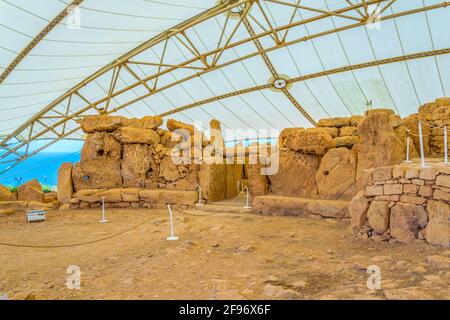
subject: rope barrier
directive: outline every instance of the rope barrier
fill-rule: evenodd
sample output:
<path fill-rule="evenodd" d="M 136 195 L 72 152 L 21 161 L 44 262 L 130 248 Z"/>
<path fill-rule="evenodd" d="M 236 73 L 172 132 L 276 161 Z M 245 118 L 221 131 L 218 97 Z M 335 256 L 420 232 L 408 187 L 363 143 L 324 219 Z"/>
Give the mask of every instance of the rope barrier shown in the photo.
<path fill-rule="evenodd" d="M 35 245 L 17 244 L 1 242 L 0 243 L 1 246 L 15 247 L 26 248 L 38 248 L 43 249 L 64 248 L 73 247 L 86 245 L 100 242 L 114 238 L 120 236 L 133 230 L 143 225 L 155 217 L 153 216 L 152 216 L 141 223 L 114 235 L 109 236 L 99 239 L 84 242 L 71 244 L 57 245 Z"/>

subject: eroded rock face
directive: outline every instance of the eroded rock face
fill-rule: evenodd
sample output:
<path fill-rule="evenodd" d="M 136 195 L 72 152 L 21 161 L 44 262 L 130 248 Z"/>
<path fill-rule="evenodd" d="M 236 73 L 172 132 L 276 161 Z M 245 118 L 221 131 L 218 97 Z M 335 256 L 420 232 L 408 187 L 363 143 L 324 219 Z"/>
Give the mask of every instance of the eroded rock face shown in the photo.
<path fill-rule="evenodd" d="M 289 150 L 280 150 L 279 167 L 278 173 L 268 177 L 270 184 L 270 189 L 274 195 L 308 197 L 317 198 L 317 189 L 315 176 L 320 164 L 320 157 L 315 155 L 303 154 Z"/>
<path fill-rule="evenodd" d="M 110 133 L 106 132 L 95 132 L 88 135 L 82 149 L 80 159 L 81 161 L 102 160 L 118 160 L 121 158 L 122 150 L 122 146 Z"/>
<path fill-rule="evenodd" d="M 29 201 L 44 202 L 44 195 L 42 187 L 38 180 L 34 179 L 34 180 L 29 181 L 22 185 L 18 187 L 18 200 L 21 201 Z"/>
<path fill-rule="evenodd" d="M 152 130 L 144 129 L 129 127 L 122 127 L 113 132 L 113 136 L 122 144 L 141 144 L 156 145 L 160 143 L 160 136 L 156 131 Z"/>
<path fill-rule="evenodd" d="M 388 202 L 382 201 L 373 201 L 370 205 L 367 215 L 368 221 L 370 226 L 376 233 L 381 234 L 385 233 L 389 227 L 390 211 L 388 206 Z"/>
<path fill-rule="evenodd" d="M 2 185 L 0 185 L 0 201 L 11 201 L 13 196 L 9 189 L 6 187 Z"/>
<path fill-rule="evenodd" d="M 104 131 L 111 132 L 115 130 L 123 125 L 126 119 L 124 117 L 118 116 L 98 115 L 93 116 L 89 116 L 84 118 L 79 122 L 84 133 L 93 133 L 97 131 Z"/>
<path fill-rule="evenodd" d="M 63 204 L 69 203 L 71 198 L 73 194 L 73 190 L 72 171 L 73 167 L 72 163 L 63 163 L 59 169 L 58 174 L 57 197 L 59 202 Z"/>
<path fill-rule="evenodd" d="M 391 232 L 391 236 L 396 240 L 403 243 L 409 243 L 418 237 L 418 232 L 423 229 L 426 225 L 428 220 L 427 216 L 427 212 L 423 206 L 405 203 L 397 203 L 391 210 L 390 224 Z"/>
<path fill-rule="evenodd" d="M 159 176 L 163 178 L 165 180 L 169 182 L 173 182 L 180 179 L 182 176 L 182 172 L 180 172 L 179 167 L 172 161 L 172 157 L 168 156 L 166 156 L 161 162 Z"/>
<path fill-rule="evenodd" d="M 429 221 L 425 230 L 425 238 L 427 242 L 434 245 L 438 245 L 446 247 L 450 247 L 450 205 L 440 201 L 429 200 L 428 202 L 427 209 L 429 217 Z"/>
<path fill-rule="evenodd" d="M 243 164 L 227 164 L 226 167 L 226 197 L 227 199 L 231 199 L 237 196 L 238 196 L 238 182 L 243 183 L 243 172 L 244 168 Z M 241 187 L 242 189 L 242 184 Z"/>
<path fill-rule="evenodd" d="M 128 144 L 123 146 L 123 157 L 121 161 L 121 174 L 123 178 L 123 186 L 126 188 L 139 188 L 150 187 L 148 188 L 156 187 L 158 179 L 159 166 L 155 163 L 150 145 L 140 144 Z"/>
<path fill-rule="evenodd" d="M 286 147 L 293 151 L 301 152 L 305 154 L 324 155 L 327 151 L 335 146 L 334 142 L 332 138 L 328 132 L 324 130 L 312 129 L 314 130 L 299 131 L 295 131 L 290 133 L 287 137 L 285 141 Z"/>
<path fill-rule="evenodd" d="M 375 112 L 375 110 L 370 110 L 372 111 L 358 127 L 359 140 L 358 147 L 358 177 L 364 169 L 381 167 L 398 164 L 404 159 L 404 152 L 405 146 L 402 140 L 398 138 L 389 120 L 390 113 L 384 112 Z"/>
<path fill-rule="evenodd" d="M 145 117 L 138 119 L 131 119 L 126 121 L 126 126 L 141 129 L 145 129 L 147 130 L 156 129 L 162 125 L 163 124 L 163 120 L 161 117 L 157 116 L 145 116 Z"/>
<path fill-rule="evenodd" d="M 261 164 L 250 164 L 246 166 L 248 173 L 248 181 L 250 192 L 252 198 L 268 194 L 269 190 L 269 180 L 267 176 L 261 174 Z"/>
<path fill-rule="evenodd" d="M 351 218 L 351 222 L 353 233 L 357 232 L 363 227 L 364 227 L 367 221 L 367 211 L 369 207 L 369 202 L 365 196 L 365 192 L 366 191 L 362 190 L 353 198 L 350 204 L 349 209 Z"/>
<path fill-rule="evenodd" d="M 139 196 L 142 201 L 153 203 L 158 203 L 167 204 L 165 203 L 184 205 L 191 205 L 195 204 L 198 200 L 198 193 L 194 191 L 185 191 L 163 190 L 139 190 Z"/>
<path fill-rule="evenodd" d="M 351 200 L 355 192 L 354 187 L 356 180 L 357 154 L 346 148 L 336 148 L 328 151 L 321 160 L 320 166 L 315 176 L 318 194 L 325 199 L 334 199 Z"/>
<path fill-rule="evenodd" d="M 318 124 L 318 127 L 337 127 L 337 128 L 349 126 L 350 125 L 350 121 L 349 118 L 339 117 L 341 118 L 328 118 L 319 120 Z"/>
<path fill-rule="evenodd" d="M 110 189 L 122 187 L 122 178 L 120 168 L 120 162 L 112 160 L 95 160 L 91 161 L 87 161 L 74 164 L 72 175 L 75 192 L 76 191 L 87 189 Z"/>
<path fill-rule="evenodd" d="M 203 198 L 210 202 L 224 200 L 226 195 L 226 169 L 225 164 L 214 164 L 208 165 L 207 163 L 203 163 L 200 165 L 199 176 L 199 183 L 202 189 L 203 193 Z"/>
<path fill-rule="evenodd" d="M 199 169 L 199 165 L 193 164 L 189 165 L 178 166 L 180 174 L 180 179 L 172 182 L 166 182 L 165 188 L 166 190 L 189 191 L 196 191 L 199 183 L 198 175 Z"/>

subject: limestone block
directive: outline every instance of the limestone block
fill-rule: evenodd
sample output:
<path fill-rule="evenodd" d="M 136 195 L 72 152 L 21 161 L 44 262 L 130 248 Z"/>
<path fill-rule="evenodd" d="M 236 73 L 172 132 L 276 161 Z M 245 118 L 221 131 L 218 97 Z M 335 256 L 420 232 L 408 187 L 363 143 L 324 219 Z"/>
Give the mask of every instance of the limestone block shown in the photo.
<path fill-rule="evenodd" d="M 335 146 L 332 138 L 326 131 L 313 129 L 315 130 L 308 130 L 300 132 L 293 132 L 286 137 L 285 143 L 286 147 L 294 151 L 301 152 L 305 154 L 324 155 L 327 151 Z"/>
<path fill-rule="evenodd" d="M 105 132 L 93 132 L 95 133 L 88 134 L 81 151 L 80 159 L 81 161 L 102 160 L 119 160 L 122 155 L 122 147 L 119 142 L 115 139 L 111 133 Z"/>
<path fill-rule="evenodd" d="M 403 243 L 409 243 L 418 237 L 418 232 L 423 229 L 426 225 L 428 220 L 426 211 L 423 206 L 419 205 L 404 203 L 397 203 L 391 210 L 391 221 L 390 219 L 391 236 L 396 240 Z"/>
<path fill-rule="evenodd" d="M 350 121 L 349 118 L 345 118 L 341 117 L 339 118 L 328 118 L 319 120 L 318 124 L 316 125 L 319 127 L 337 127 L 337 128 L 349 126 L 350 125 Z"/>
<path fill-rule="evenodd" d="M 95 160 L 93 161 L 87 161 L 78 163 L 74 165 L 72 173 L 73 182 L 75 191 L 90 189 L 109 189 L 122 187 L 122 178 L 120 170 L 120 164 L 118 161 L 108 160 Z"/>
<path fill-rule="evenodd" d="M 390 211 L 389 207 L 387 202 L 379 201 L 372 201 L 367 212 L 367 216 L 369 224 L 376 233 L 381 234 L 385 233 L 389 227 Z"/>
<path fill-rule="evenodd" d="M 92 133 L 96 131 L 104 131 L 111 132 L 122 126 L 126 120 L 124 117 L 118 116 L 97 115 L 93 116 L 88 116 L 83 118 L 80 122 L 81 127 L 84 133 Z"/>
<path fill-rule="evenodd" d="M 336 148 L 328 151 L 321 160 L 320 166 L 315 176 L 318 193 L 323 199 L 330 199 L 351 200 L 355 193 L 357 157 L 356 153 L 346 148 Z"/>
<path fill-rule="evenodd" d="M 160 137 L 158 133 L 154 130 L 143 129 L 130 127 L 121 127 L 113 132 L 113 137 L 117 140 L 122 144 L 146 144 L 156 146 L 160 141 Z"/>
<path fill-rule="evenodd" d="M 425 238 L 428 243 L 435 245 L 440 245 L 446 247 L 450 247 L 450 205 L 440 201 L 430 200 L 427 204 L 428 218 L 429 220 L 425 230 Z"/>

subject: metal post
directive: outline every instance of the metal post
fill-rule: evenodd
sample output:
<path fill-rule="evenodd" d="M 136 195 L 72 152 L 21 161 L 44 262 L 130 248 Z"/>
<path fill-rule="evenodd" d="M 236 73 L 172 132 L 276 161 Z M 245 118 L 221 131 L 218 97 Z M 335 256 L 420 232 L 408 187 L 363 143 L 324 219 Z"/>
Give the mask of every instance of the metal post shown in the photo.
<path fill-rule="evenodd" d="M 197 184 L 197 190 L 198 188 L 199 197 L 198 195 L 199 199 L 197 205 L 197 206 L 201 206 L 203 205 L 202 198 L 202 190 L 199 184 Z"/>
<path fill-rule="evenodd" d="M 422 122 L 420 120 L 418 126 L 419 130 L 420 146 L 421 158 L 421 162 L 422 168 L 425 168 L 426 166 L 424 151 L 423 138 L 422 126 Z"/>
<path fill-rule="evenodd" d="M 244 190 L 246 190 L 246 205 L 243 207 L 246 209 L 250 209 L 252 208 L 249 203 L 249 190 L 247 186 L 246 187 L 245 185 Z"/>
<path fill-rule="evenodd" d="M 177 236 L 174 236 L 173 216 L 172 213 L 171 206 L 169 203 L 167 206 L 169 212 L 170 220 L 170 236 L 166 238 L 169 241 L 175 241 L 179 239 Z"/>
<path fill-rule="evenodd" d="M 105 197 L 102 197 L 102 220 L 98 222 L 103 223 L 108 223 L 108 220 L 105 219 L 105 202 L 104 204 Z"/>
<path fill-rule="evenodd" d="M 448 159 L 448 143 L 447 126 L 444 126 L 444 159 L 445 165 L 447 165 L 449 164 Z"/>
<path fill-rule="evenodd" d="M 408 134 L 406 142 L 407 144 L 406 157 L 406 161 L 405 159 L 404 163 L 412 163 L 412 161 L 410 159 L 410 137 Z"/>

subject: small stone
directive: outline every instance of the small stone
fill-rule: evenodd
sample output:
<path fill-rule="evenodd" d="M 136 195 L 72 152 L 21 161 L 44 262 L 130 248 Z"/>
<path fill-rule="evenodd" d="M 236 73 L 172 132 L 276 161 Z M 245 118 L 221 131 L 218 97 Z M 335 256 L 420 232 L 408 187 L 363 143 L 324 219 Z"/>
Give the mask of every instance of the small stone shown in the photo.
<path fill-rule="evenodd" d="M 410 179 L 419 178 L 419 168 L 410 168 L 406 170 L 405 177 L 406 179 Z"/>
<path fill-rule="evenodd" d="M 383 195 L 383 186 L 367 186 L 366 189 L 366 196 L 369 197 L 375 196 L 379 196 Z"/>

